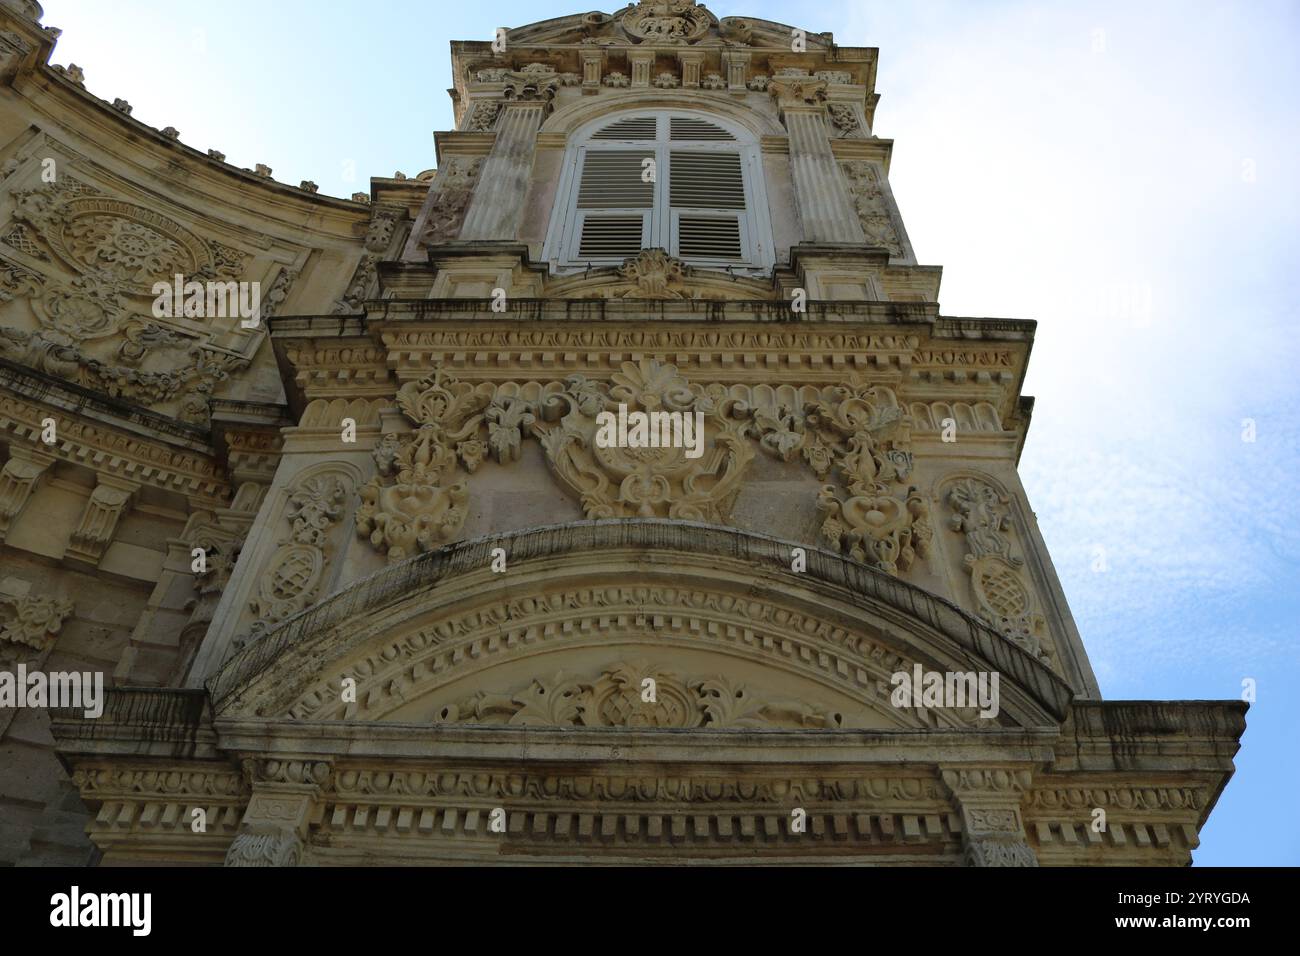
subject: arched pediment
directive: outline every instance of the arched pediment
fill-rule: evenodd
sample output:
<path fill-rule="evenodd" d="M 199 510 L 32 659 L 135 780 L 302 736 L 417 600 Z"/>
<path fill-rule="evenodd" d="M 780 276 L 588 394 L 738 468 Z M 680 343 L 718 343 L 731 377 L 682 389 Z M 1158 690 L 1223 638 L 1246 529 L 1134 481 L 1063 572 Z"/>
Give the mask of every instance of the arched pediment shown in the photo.
<path fill-rule="evenodd" d="M 792 544 L 731 528 L 657 520 L 578 522 L 457 544 L 390 567 L 286 622 L 227 662 L 208 684 L 218 716 L 421 723 L 507 724 L 521 726 L 919 730 L 1058 725 L 1072 695 L 1066 684 L 1033 657 L 967 614 L 922 590 L 825 551 L 809 551 L 806 572 L 790 571 Z M 980 718 L 976 708 L 920 710 L 893 706 L 891 676 L 919 665 L 925 672 L 998 673 L 1000 709 L 996 718 Z M 507 572 L 492 571 L 495 549 L 506 552 Z M 641 700 L 652 685 L 656 700 Z"/>

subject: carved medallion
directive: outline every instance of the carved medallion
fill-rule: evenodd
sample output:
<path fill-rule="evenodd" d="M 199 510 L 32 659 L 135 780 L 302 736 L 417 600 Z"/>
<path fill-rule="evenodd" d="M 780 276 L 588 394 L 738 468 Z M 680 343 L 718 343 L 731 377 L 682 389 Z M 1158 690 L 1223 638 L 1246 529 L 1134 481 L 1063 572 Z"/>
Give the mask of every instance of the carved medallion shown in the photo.
<path fill-rule="evenodd" d="M 660 43 L 684 44 L 696 42 L 707 34 L 713 19 L 711 14 L 692 0 L 642 0 L 624 15 L 622 24 L 627 33 L 639 40 Z"/>

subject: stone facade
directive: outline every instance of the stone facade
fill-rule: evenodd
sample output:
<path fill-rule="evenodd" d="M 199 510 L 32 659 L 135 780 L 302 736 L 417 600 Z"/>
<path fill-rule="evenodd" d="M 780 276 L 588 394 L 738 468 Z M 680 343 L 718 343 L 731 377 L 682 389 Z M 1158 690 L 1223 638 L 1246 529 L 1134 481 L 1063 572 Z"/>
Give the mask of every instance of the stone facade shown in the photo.
<path fill-rule="evenodd" d="M 201 863 L 238 866 L 539 861 L 808 862 L 969 865 L 1186 864 L 1231 769 L 1245 717 L 1242 703 L 1104 702 L 1016 471 L 1033 404 L 1020 393 L 1035 323 L 941 316 L 938 267 L 918 265 L 887 181 L 892 142 L 873 136 L 877 51 L 676 0 L 546 21 L 452 48 L 456 129 L 437 134 L 438 170 L 372 182 L 370 193 L 341 201 L 228 163 L 90 93 L 79 68 L 49 64 L 56 39 L 31 0 L 3 0 L 0 16 L 0 664 L 106 673 L 113 688 L 97 720 L 72 709 L 0 711 L 0 863 Z M 698 419 L 701 453 L 602 446 L 600 416 L 617 407 Z M 897 705 L 896 674 L 997 674 L 1000 707 Z M 154 284 L 258 283 L 260 314 L 158 316 Z M 672 181 L 585 179 L 598 147 L 672 164 Z M 643 247 L 619 257 L 617 228 L 631 221 Z M 628 196 L 598 208 L 586 189 Z"/>

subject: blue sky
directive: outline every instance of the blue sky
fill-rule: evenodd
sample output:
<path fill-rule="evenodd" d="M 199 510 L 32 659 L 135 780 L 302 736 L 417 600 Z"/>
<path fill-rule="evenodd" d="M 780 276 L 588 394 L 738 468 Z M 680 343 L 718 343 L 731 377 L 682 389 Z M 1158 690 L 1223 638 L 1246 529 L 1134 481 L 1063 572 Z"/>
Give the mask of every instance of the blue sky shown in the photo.
<path fill-rule="evenodd" d="M 1267 0 L 1058 3 L 862 2 L 713 4 L 715 14 L 764 17 L 881 50 L 876 135 L 896 139 L 891 180 L 919 259 L 945 268 L 941 304 L 946 315 L 1033 318 L 1040 323 L 1026 389 L 1038 402 L 1021 468 L 1027 488 L 1106 697 L 1114 699 L 1234 699 L 1247 677 L 1258 687 L 1236 773 L 1203 834 L 1197 865 L 1300 864 L 1300 831 L 1294 810 L 1300 725 L 1300 404 L 1296 302 L 1300 299 L 1300 118 L 1293 100 L 1300 85 L 1300 4 Z M 155 126 L 176 126 L 190 146 L 221 149 L 237 165 L 268 164 L 282 182 L 313 180 L 334 196 L 367 189 L 369 175 L 414 174 L 435 165 L 432 133 L 451 126 L 449 41 L 491 38 L 494 30 L 590 9 L 562 4 L 223 0 L 218 16 L 208 3 L 46 0 L 46 23 L 65 29 L 53 61 L 81 65 L 96 95 L 130 100 L 136 117 Z M 1242 441 L 1245 419 L 1254 422 L 1255 441 Z"/>

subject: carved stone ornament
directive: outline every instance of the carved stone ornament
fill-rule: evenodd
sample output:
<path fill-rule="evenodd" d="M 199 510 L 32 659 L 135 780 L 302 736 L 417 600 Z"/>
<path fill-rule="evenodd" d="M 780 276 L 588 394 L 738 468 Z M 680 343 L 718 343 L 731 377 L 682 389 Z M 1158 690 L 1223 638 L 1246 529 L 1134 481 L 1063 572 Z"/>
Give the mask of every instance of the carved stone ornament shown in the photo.
<path fill-rule="evenodd" d="M 440 168 L 434 182 L 435 198 L 421 236 L 421 241 L 426 245 L 453 240 L 458 236 L 471 200 L 482 160 L 451 156 Z"/>
<path fill-rule="evenodd" d="M 258 618 L 253 630 L 255 635 L 308 606 L 321 583 L 327 562 L 328 535 L 341 514 L 350 490 L 346 481 L 339 474 L 315 475 L 298 484 L 289 496 L 285 514 L 291 525 L 290 538 L 278 548 L 260 577 L 256 596 L 250 603 L 250 608 Z"/>
<path fill-rule="evenodd" d="M 949 490 L 946 501 L 954 512 L 950 519 L 950 526 L 965 536 L 968 552 L 963 563 L 970 575 L 977 613 L 999 632 L 1030 653 L 1050 664 L 1051 658 L 1041 639 L 1046 623 L 1023 573 L 1023 560 L 1012 554 L 1010 536 L 1011 520 L 1006 508 L 1008 500 L 987 483 L 968 478 L 959 481 Z"/>
<path fill-rule="evenodd" d="M 95 358 L 76 337 L 56 327 L 32 332 L 0 327 L 0 356 L 45 374 L 53 375 L 110 396 L 154 408 L 178 401 L 175 416 L 184 422 L 205 426 L 209 424 L 209 401 L 217 385 L 250 364 L 246 358 L 186 340 L 145 319 L 131 317 L 121 329 L 123 337 L 115 355 L 122 365 Z M 177 349 L 186 352 L 186 361 L 163 371 L 142 371 L 138 366 L 149 353 Z"/>
<path fill-rule="evenodd" d="M 30 648 L 40 653 L 52 646 L 65 621 L 72 615 L 74 607 L 72 602 L 55 598 L 28 596 L 16 597 L 0 594 L 0 642 Z"/>
<path fill-rule="evenodd" d="M 378 475 L 362 488 L 356 528 L 393 563 L 435 548 L 457 537 L 465 521 L 469 487 L 457 474 L 458 463 L 473 473 L 487 452 L 478 435 L 493 399 L 492 385 L 472 386 L 458 381 L 440 369 L 433 376 L 418 383 L 408 383 L 397 393 L 398 406 L 417 430 L 411 435 L 386 434 L 374 454 Z M 504 412 L 496 410 L 498 428 Z"/>
<path fill-rule="evenodd" d="M 78 273 L 121 288 L 124 294 L 150 296 L 153 285 L 177 274 L 230 280 L 241 274 L 247 258 L 237 251 L 217 243 L 209 244 L 172 219 L 144 207 L 108 197 L 66 175 L 57 183 L 14 193 L 14 220 L 27 226 L 41 242 Z"/>
<path fill-rule="evenodd" d="M 296 867 L 301 863 L 303 852 L 303 841 L 294 830 L 286 827 L 261 827 L 236 835 L 225 858 L 225 867 Z"/>
<path fill-rule="evenodd" d="M 770 699 L 723 675 L 687 680 L 643 662 L 617 664 L 607 668 L 595 679 L 557 674 L 549 679 L 539 678 L 517 691 L 502 694 L 481 692 L 441 710 L 436 719 L 448 723 L 499 724 L 534 727 L 776 728 L 799 729 L 835 729 L 842 725 L 842 715 L 820 711 L 806 702 Z"/>
<path fill-rule="evenodd" d="M 660 44 L 687 44 L 696 42 L 707 34 L 713 22 L 713 16 L 703 7 L 698 5 L 692 0 L 641 0 L 623 15 L 622 26 L 627 33 L 638 40 Z"/>
<path fill-rule="evenodd" d="M 767 92 L 776 98 L 782 107 L 799 105 L 808 106 L 818 105 L 824 101 L 826 96 L 826 82 L 807 76 L 784 76 L 779 74 L 768 81 L 766 88 Z"/>
<path fill-rule="evenodd" d="M 902 257 L 904 252 L 897 230 L 887 208 L 879 182 L 879 177 L 872 164 L 860 160 L 842 164 L 847 186 L 866 237 L 869 242 L 887 249 L 893 257 Z"/>
<path fill-rule="evenodd" d="M 850 105 L 842 103 L 830 103 L 827 108 L 835 138 L 864 138 L 865 134 L 859 121 L 856 110 Z"/>
<path fill-rule="evenodd" d="M 481 101 L 476 103 L 472 112 L 467 129 L 473 132 L 489 132 L 494 129 L 502 107 L 502 103 L 498 101 Z"/>
<path fill-rule="evenodd" d="M 932 535 L 928 507 L 914 487 L 901 487 L 911 472 L 910 419 L 891 390 L 882 386 L 846 385 L 834 390 L 833 397 L 805 407 L 802 425 L 791 415 L 765 418 L 759 422 L 765 444 L 787 458 L 798 448 L 819 477 L 825 478 L 837 472 L 850 494 L 842 498 L 834 485 L 826 485 L 819 495 L 818 508 L 826 517 L 821 529 L 822 537 L 835 549 L 890 574 L 909 570 L 918 556 L 925 558 Z"/>
<path fill-rule="evenodd" d="M 967 866 L 976 867 L 1035 867 L 1039 865 L 1037 857 L 1024 839 L 1012 839 L 997 837 L 980 837 L 966 840 L 964 860 Z"/>
<path fill-rule="evenodd" d="M 735 414 L 737 404 L 720 385 L 708 389 L 689 385 L 674 366 L 644 359 L 640 364 L 624 363 L 621 372 L 612 375 L 612 387 L 602 387 L 578 375 L 570 377 L 563 392 L 550 395 L 533 430 L 539 432 L 550 463 L 560 480 L 577 493 L 588 518 L 661 517 L 724 524 L 754 451 L 747 438 L 748 423 Z M 704 431 L 702 457 L 691 459 L 682 447 L 641 448 L 599 447 L 596 440 L 598 414 L 617 411 L 624 404 L 629 412 L 702 414 Z"/>
<path fill-rule="evenodd" d="M 683 280 L 690 274 L 690 267 L 680 260 L 670 256 L 661 248 L 645 249 L 635 257 L 626 259 L 619 272 L 622 277 L 635 283 L 636 287 L 628 292 L 625 297 L 659 299 L 686 298 L 687 294 L 683 286 Z"/>

